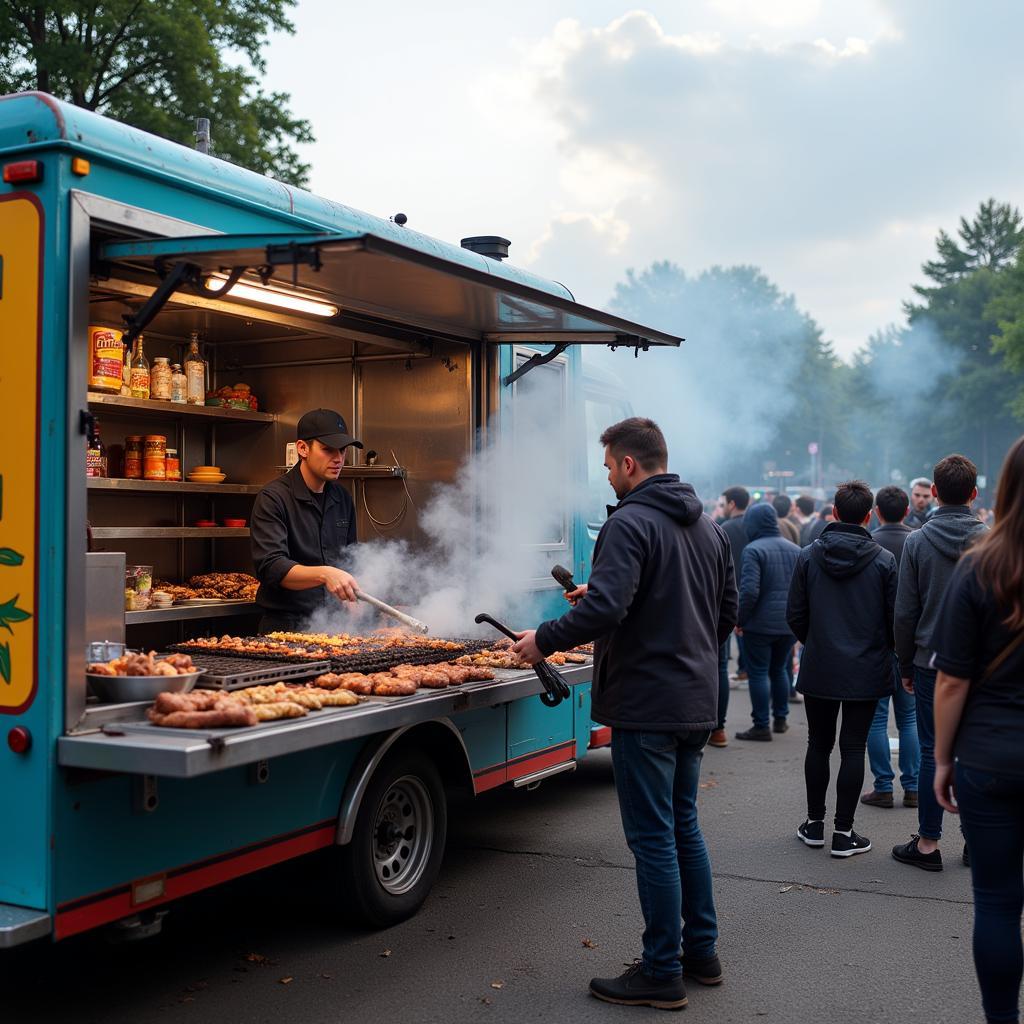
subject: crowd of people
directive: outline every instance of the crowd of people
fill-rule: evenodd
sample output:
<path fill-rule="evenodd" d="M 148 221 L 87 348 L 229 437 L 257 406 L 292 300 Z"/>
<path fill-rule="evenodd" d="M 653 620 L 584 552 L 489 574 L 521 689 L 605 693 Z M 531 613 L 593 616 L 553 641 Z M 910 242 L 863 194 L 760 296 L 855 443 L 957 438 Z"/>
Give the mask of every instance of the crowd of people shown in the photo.
<path fill-rule="evenodd" d="M 680 1010 L 687 1002 L 684 978 L 715 986 L 723 980 L 710 862 L 696 807 L 704 745 L 725 747 L 731 641 L 736 636 L 741 672 L 750 688 L 752 726 L 735 734 L 742 741 L 769 742 L 789 729 L 790 705 L 803 701 L 808 731 L 804 767 L 807 814 L 794 830 L 799 841 L 844 859 L 871 851 L 871 840 L 853 829 L 858 803 L 891 809 L 895 779 L 888 733 L 890 706 L 896 720 L 903 805 L 918 810 L 918 831 L 891 852 L 900 865 L 941 872 L 943 814 L 959 814 L 975 896 L 974 957 L 987 1022 L 1016 1022 L 1024 959 L 1020 928 L 1024 897 L 1024 685 L 1024 437 L 1011 448 L 1001 469 L 994 515 L 971 509 L 977 497 L 977 469 L 963 454 L 948 455 L 906 492 L 892 485 L 873 492 L 862 480 L 843 482 L 823 510 L 806 496 L 753 503 L 742 486 L 724 490 L 713 521 L 692 488 L 669 471 L 664 435 L 651 420 L 632 418 L 607 429 L 601 438 L 609 480 L 619 500 L 597 538 L 590 581 L 568 595 L 572 607 L 565 615 L 520 634 L 515 650 L 533 664 L 556 650 L 595 640 L 592 718 L 612 728 L 612 758 L 625 836 L 636 861 L 638 893 L 645 924 L 642 955 L 622 976 L 592 979 L 590 993 L 609 1002 Z M 826 831 L 831 756 L 838 737 L 840 755 L 830 838 Z M 866 752 L 874 783 L 862 793 Z"/>

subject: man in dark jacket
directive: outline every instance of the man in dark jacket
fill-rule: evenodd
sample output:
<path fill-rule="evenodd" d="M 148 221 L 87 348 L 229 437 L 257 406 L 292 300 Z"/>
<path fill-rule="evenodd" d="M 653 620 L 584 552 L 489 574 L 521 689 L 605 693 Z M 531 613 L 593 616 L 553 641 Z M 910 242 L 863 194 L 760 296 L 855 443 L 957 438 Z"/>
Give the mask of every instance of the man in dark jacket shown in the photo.
<path fill-rule="evenodd" d="M 796 544 L 781 536 L 777 514 L 773 506 L 762 503 L 749 508 L 744 520 L 748 543 L 744 551 L 740 576 L 738 621 L 744 635 L 752 709 L 753 727 L 737 734 L 737 739 L 771 741 L 773 728 L 769 728 L 769 711 L 774 718 L 773 727 L 776 733 L 787 732 L 788 704 L 790 684 L 786 666 L 795 641 L 786 621 L 787 598 L 791 579 L 801 549 Z"/>
<path fill-rule="evenodd" d="M 717 657 L 720 644 L 736 623 L 736 588 L 728 542 L 721 529 L 706 515 L 692 487 L 667 472 L 667 450 L 662 433 L 650 419 L 632 418 L 608 428 L 601 437 L 610 482 L 619 500 L 597 538 L 589 584 L 567 595 L 575 607 L 560 618 L 521 634 L 514 650 L 533 664 L 552 652 L 595 640 L 592 719 L 612 727 L 612 758 L 625 836 L 635 858 L 639 895 L 645 922 L 642 961 L 618 978 L 592 979 L 589 991 L 603 1001 L 677 1009 L 687 1005 L 683 973 L 709 985 L 721 980 L 710 863 L 698 820 L 696 803 L 702 750 L 717 721 Z"/>
<path fill-rule="evenodd" d="M 895 641 L 903 689 L 915 694 L 921 757 L 919 777 L 918 836 L 892 849 L 894 859 L 930 871 L 943 870 L 939 845 L 942 830 L 943 812 L 934 794 L 934 693 L 937 671 L 931 668 L 932 640 L 946 588 L 962 552 L 986 528 L 971 512 L 970 505 L 977 496 L 977 469 L 971 460 L 955 453 L 941 460 L 935 467 L 931 491 L 938 504 L 920 528 L 912 532 L 905 545 L 899 573 L 899 586 L 895 615 Z"/>
<path fill-rule="evenodd" d="M 904 521 L 905 525 L 914 530 L 920 529 L 928 520 L 933 509 L 932 501 L 934 494 L 932 481 L 923 477 L 911 481 L 910 510 Z"/>
<path fill-rule="evenodd" d="M 894 776 L 888 730 L 890 697 L 879 699 L 867 742 L 868 761 L 874 779 L 873 788 L 861 795 L 861 802 L 870 806 L 889 808 L 894 806 L 893 790 Z M 892 701 L 899 739 L 899 760 L 904 807 L 917 807 L 920 754 L 916 720 L 915 697 L 896 684 Z M 901 488 L 890 485 L 877 491 L 875 514 L 880 525 L 872 531 L 872 538 L 881 546 L 893 554 L 899 568 L 905 543 L 913 531 L 903 523 L 909 508 L 909 497 Z M 898 668 L 894 658 L 894 672 L 898 679 Z"/>
<path fill-rule="evenodd" d="M 832 505 L 819 510 L 819 513 L 805 523 L 801 529 L 800 541 L 801 547 L 806 547 L 815 542 L 821 535 L 828 524 L 834 520 Z"/>
<path fill-rule="evenodd" d="M 750 493 L 742 486 L 733 486 L 726 489 L 719 498 L 726 517 L 721 525 L 730 545 L 733 563 L 738 576 L 747 539 L 743 524 L 746 511 L 749 507 Z M 727 636 L 720 647 L 718 675 L 719 683 L 718 708 L 718 720 L 709 740 L 709 745 L 716 747 L 726 747 L 728 743 L 725 727 L 729 701 L 730 686 L 729 667 L 731 652 L 731 636 Z M 736 679 L 741 683 L 748 678 L 743 639 L 737 635 L 738 658 Z"/>
<path fill-rule="evenodd" d="M 865 743 L 879 697 L 893 693 L 893 617 L 896 595 L 897 570 L 894 556 L 874 542 L 865 528 L 874 502 L 870 488 L 860 480 L 839 485 L 834 504 L 836 521 L 827 526 L 818 541 L 801 551 L 790 587 L 787 620 L 796 637 L 805 645 L 797 686 L 804 696 L 808 729 L 808 747 L 805 763 L 808 815 L 796 835 L 809 846 L 824 847 L 824 823 L 830 759 L 840 713 L 842 721 L 839 743 L 841 756 L 831 850 L 834 857 L 847 857 L 871 850 L 870 840 L 853 832 L 853 822 L 864 773 Z"/>

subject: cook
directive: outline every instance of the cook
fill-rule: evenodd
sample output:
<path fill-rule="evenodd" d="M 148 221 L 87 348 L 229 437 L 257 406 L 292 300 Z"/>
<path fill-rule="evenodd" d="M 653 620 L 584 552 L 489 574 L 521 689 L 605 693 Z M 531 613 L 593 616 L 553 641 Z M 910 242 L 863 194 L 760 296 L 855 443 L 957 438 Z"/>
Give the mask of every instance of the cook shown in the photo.
<path fill-rule="evenodd" d="M 290 471 L 266 485 L 255 499 L 251 522 L 251 547 L 256 576 L 260 584 L 255 600 L 262 611 L 259 632 L 300 630 L 315 613 L 331 606 L 334 601 L 355 601 L 358 581 L 340 566 L 347 561 L 345 549 L 356 542 L 355 505 L 348 491 L 338 482 L 347 446 L 364 447 L 350 434 L 342 416 L 333 410 L 317 409 L 304 414 L 298 422 L 296 449 L 300 460 Z"/>

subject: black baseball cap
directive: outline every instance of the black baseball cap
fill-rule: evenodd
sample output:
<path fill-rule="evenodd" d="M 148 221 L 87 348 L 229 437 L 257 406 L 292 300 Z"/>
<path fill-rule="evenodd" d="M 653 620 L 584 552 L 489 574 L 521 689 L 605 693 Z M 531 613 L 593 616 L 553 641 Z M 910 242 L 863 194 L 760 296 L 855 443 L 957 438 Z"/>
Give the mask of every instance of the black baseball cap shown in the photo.
<path fill-rule="evenodd" d="M 343 449 L 349 445 L 362 449 L 364 444 L 349 434 L 345 421 L 340 414 L 332 410 L 317 409 L 302 415 L 297 426 L 297 439 L 309 441 L 315 439 L 332 448 Z"/>

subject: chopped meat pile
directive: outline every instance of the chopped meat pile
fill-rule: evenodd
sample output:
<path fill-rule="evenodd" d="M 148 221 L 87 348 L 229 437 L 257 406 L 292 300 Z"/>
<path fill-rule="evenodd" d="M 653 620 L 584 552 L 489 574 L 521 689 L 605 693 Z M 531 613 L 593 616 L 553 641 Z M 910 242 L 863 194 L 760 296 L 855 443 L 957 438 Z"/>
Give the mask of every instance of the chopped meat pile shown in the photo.
<path fill-rule="evenodd" d="M 120 657 L 104 663 L 92 663 L 87 666 L 87 673 L 95 675 L 116 676 L 174 676 L 187 674 L 197 671 L 190 656 L 186 654 L 173 654 L 157 660 L 155 650 L 147 653 L 135 652 L 127 652 Z"/>

